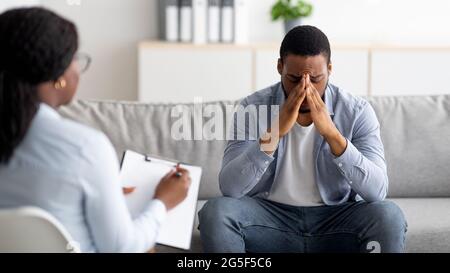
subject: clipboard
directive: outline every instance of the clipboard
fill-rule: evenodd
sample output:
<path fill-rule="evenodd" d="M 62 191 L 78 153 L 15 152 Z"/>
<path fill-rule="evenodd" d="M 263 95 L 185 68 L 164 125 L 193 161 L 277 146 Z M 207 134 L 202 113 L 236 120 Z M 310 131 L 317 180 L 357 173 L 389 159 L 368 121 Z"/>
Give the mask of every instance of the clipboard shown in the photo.
<path fill-rule="evenodd" d="M 161 179 L 165 175 L 180 162 L 171 161 L 141 154 L 130 150 L 125 150 L 121 163 L 120 179 L 122 187 L 137 187 L 132 193 L 126 195 L 125 199 L 132 218 L 136 218 L 145 208 L 153 198 L 155 190 Z M 177 206 L 168 212 L 166 219 L 160 228 L 156 242 L 168 246 L 186 250 L 190 249 L 199 189 L 202 171 L 201 167 L 180 163 L 180 167 L 186 169 L 190 172 L 191 180 L 191 184 L 186 199 Z"/>

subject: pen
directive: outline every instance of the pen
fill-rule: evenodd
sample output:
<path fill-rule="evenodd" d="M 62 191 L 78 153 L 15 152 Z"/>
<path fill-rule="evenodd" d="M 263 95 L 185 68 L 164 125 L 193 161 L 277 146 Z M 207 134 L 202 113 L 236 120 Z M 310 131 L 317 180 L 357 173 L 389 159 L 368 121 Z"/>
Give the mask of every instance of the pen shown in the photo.
<path fill-rule="evenodd" d="M 175 175 L 177 176 L 175 177 L 181 177 L 182 175 L 182 173 L 178 171 L 178 169 L 180 165 L 180 163 L 177 163 L 176 167 L 177 171 Z"/>

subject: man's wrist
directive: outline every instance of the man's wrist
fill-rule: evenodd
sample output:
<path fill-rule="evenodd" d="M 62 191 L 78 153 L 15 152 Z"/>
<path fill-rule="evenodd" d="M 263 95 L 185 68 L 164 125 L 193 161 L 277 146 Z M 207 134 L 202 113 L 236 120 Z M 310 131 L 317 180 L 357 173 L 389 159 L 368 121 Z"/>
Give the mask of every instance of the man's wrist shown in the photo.
<path fill-rule="evenodd" d="M 334 156 L 338 156 L 342 155 L 345 151 L 347 146 L 347 142 L 346 138 L 336 129 L 334 130 L 329 134 L 324 135 L 324 138 L 329 145 Z"/>
<path fill-rule="evenodd" d="M 338 128 L 335 128 L 324 134 L 323 135 L 324 139 L 328 142 L 335 142 L 342 136 L 338 130 L 336 129 Z"/>
<path fill-rule="evenodd" d="M 274 153 L 278 146 L 279 142 L 279 137 L 275 134 L 269 131 L 264 134 L 264 135 L 260 137 L 259 142 L 261 151 L 265 152 L 266 154 L 271 155 Z"/>

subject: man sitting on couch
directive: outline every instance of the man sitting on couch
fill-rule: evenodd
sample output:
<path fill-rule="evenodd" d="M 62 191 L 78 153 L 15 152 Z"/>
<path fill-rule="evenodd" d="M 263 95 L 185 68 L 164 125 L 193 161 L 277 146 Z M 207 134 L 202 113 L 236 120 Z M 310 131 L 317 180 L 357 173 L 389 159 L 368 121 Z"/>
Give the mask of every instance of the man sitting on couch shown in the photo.
<path fill-rule="evenodd" d="M 210 200 L 199 213 L 200 229 L 203 247 L 206 252 L 403 252 L 407 225 L 402 212 L 396 204 L 385 200 L 388 188 L 388 180 L 378 120 L 373 109 L 367 101 L 351 95 L 328 82 L 332 69 L 330 44 L 325 34 L 314 26 L 299 26 L 288 32 L 281 45 L 277 69 L 281 77 L 281 82 L 249 96 L 241 102 L 241 106 L 266 106 L 270 109 L 279 105 L 279 115 L 262 132 L 258 131 L 255 139 L 238 139 L 239 132 L 250 135 L 249 126 L 237 123 L 237 112 L 234 119 L 234 138 L 230 140 L 225 151 L 219 181 L 223 197 Z"/>

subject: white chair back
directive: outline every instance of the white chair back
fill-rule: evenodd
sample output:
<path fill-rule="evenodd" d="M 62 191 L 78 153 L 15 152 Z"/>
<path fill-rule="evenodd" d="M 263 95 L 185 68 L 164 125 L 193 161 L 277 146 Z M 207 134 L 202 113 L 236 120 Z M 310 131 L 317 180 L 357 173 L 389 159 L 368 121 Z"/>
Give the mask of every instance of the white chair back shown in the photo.
<path fill-rule="evenodd" d="M 22 207 L 10 209 L 0 209 L 0 252 L 5 253 L 75 253 L 80 252 L 79 245 L 73 241 L 70 235 L 58 220 L 42 209 L 35 207 Z"/>

